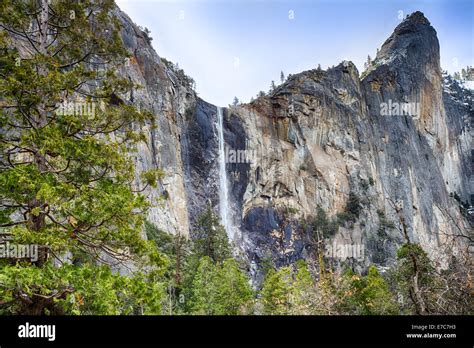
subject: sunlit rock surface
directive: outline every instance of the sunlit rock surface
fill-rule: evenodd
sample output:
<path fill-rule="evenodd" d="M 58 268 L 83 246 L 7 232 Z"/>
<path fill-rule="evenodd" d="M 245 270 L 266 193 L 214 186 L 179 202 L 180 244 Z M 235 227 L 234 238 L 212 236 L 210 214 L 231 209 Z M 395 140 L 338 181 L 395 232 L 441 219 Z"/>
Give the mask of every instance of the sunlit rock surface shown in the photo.
<path fill-rule="evenodd" d="M 451 255 L 458 255 L 468 250 L 465 236 L 470 233 L 466 210 L 458 203 L 469 201 L 470 151 L 469 117 L 473 117 L 472 93 L 443 78 L 439 58 L 439 45 L 435 31 L 422 13 L 416 12 L 400 24 L 382 46 L 375 60 L 361 76 L 352 62 L 345 61 L 326 71 L 316 69 L 293 75 L 271 93 L 251 103 L 224 109 L 224 135 L 227 148 L 232 151 L 245 150 L 251 161 L 229 162 L 227 168 L 230 183 L 232 218 L 239 230 L 235 243 L 249 261 L 259 265 L 267 257 L 280 266 L 312 255 L 308 223 L 320 205 L 331 217 L 345 210 L 350 191 L 360 198 L 362 209 L 358 221 L 341 225 L 336 234 L 327 244 L 362 246 L 362 256 L 336 260 L 345 261 L 362 270 L 370 263 L 385 267 L 395 260 L 397 248 L 408 240 L 420 244 L 441 267 Z M 137 171 L 161 167 L 167 174 L 158 187 L 146 193 L 153 204 L 148 219 L 166 232 L 192 235 L 192 226 L 200 212 L 209 204 L 219 210 L 218 145 L 216 125 L 216 107 L 202 100 L 168 68 L 152 48 L 139 28 L 123 13 L 117 11 L 124 25 L 123 39 L 133 56 L 123 74 L 144 87 L 125 97 L 129 102 L 152 111 L 156 115 L 157 129 L 147 129 L 148 142 L 142 145 L 136 159 Z M 383 115 L 382 107 L 394 103 L 415 106 L 413 115 Z M 381 212 L 394 228 L 384 228 Z"/>

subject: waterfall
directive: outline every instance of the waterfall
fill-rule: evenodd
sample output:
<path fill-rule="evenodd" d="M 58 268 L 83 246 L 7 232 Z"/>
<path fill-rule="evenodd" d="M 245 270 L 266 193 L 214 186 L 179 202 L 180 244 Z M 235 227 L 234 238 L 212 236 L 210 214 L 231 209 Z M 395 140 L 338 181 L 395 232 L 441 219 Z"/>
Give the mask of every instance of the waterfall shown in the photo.
<path fill-rule="evenodd" d="M 227 178 L 225 149 L 224 132 L 223 112 L 221 107 L 217 107 L 217 126 L 219 146 L 219 211 L 220 215 L 221 223 L 224 227 L 229 238 L 229 240 L 233 240 L 233 229 L 231 221 L 229 205 L 229 190 Z"/>

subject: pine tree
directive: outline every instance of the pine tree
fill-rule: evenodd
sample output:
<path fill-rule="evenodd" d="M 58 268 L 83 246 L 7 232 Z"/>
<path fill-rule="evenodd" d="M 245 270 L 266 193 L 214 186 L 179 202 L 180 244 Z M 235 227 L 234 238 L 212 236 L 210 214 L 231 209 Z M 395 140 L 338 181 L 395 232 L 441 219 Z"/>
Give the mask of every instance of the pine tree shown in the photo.
<path fill-rule="evenodd" d="M 275 83 L 272 79 L 271 83 L 269 93 L 273 93 L 275 91 L 276 87 Z"/>
<path fill-rule="evenodd" d="M 213 262 L 208 256 L 201 258 L 191 287 L 192 292 L 191 299 L 191 311 L 196 314 L 217 315 L 233 315 L 242 314 L 248 312 L 253 295 L 247 279 L 245 275 L 239 268 L 237 262 L 233 259 L 227 259 L 221 264 Z"/>
<path fill-rule="evenodd" d="M 206 209 L 198 218 L 194 232 L 194 253 L 198 255 L 199 257 L 206 256 L 210 257 L 214 262 L 222 262 L 231 256 L 230 248 L 227 234 L 223 226 L 220 224 L 219 219 L 210 206 L 209 205 Z"/>
<path fill-rule="evenodd" d="M 397 283 L 400 291 L 404 296 L 404 298 L 410 299 L 414 313 L 419 314 L 424 314 L 429 310 L 427 304 L 428 300 L 425 295 L 429 292 L 426 289 L 430 287 L 434 284 L 434 269 L 425 251 L 418 244 L 403 244 L 397 252 L 397 259 L 398 263 L 397 268 Z"/>
<path fill-rule="evenodd" d="M 280 76 L 281 83 L 284 83 L 285 79 L 285 76 L 282 70 Z"/>
<path fill-rule="evenodd" d="M 263 307 L 262 310 L 264 314 L 278 315 L 289 314 L 299 315 L 304 314 L 313 314 L 312 304 L 315 300 L 316 293 L 315 291 L 314 282 L 306 264 L 301 259 L 293 266 L 284 267 L 277 270 L 273 269 L 268 270 L 260 292 L 260 301 Z"/>
<path fill-rule="evenodd" d="M 167 256 L 169 260 L 167 271 L 169 279 L 173 286 L 179 287 L 181 285 L 186 262 L 191 252 L 190 240 L 181 234 L 173 234 L 160 230 L 153 224 L 147 221 L 145 223 L 145 230 L 148 240 L 153 241 L 156 245 L 156 247 L 161 254 Z"/>
<path fill-rule="evenodd" d="M 212 259 L 206 256 L 200 259 L 197 266 L 197 270 L 189 287 L 190 293 L 190 311 L 191 311 L 197 314 L 205 314 L 209 315 L 213 314 L 217 314 L 217 310 L 213 307 L 216 303 L 216 297 L 218 292 L 217 265 L 212 260 Z"/>
<path fill-rule="evenodd" d="M 344 312 L 349 314 L 376 315 L 398 314 L 398 309 L 392 294 L 390 293 L 388 285 L 383 277 L 382 277 L 374 266 L 369 266 L 368 275 L 364 277 L 356 274 L 351 270 L 347 270 L 344 275 L 346 283 L 346 287 L 343 286 L 339 287 L 339 292 L 345 292 L 341 306 Z"/>
<path fill-rule="evenodd" d="M 126 102 L 126 96 L 134 86 L 129 80 L 117 75 L 115 68 L 123 65 L 128 54 L 121 42 L 119 20 L 110 13 L 115 4 L 110 0 L 86 1 L 22 1 L 4 0 L 0 6 L 0 19 L 3 29 L 0 33 L 0 76 L 0 92 L 2 96 L 0 148 L 0 228 L 18 243 L 40 245 L 44 253 L 38 269 L 32 270 L 31 266 L 22 267 L 17 270 L 26 274 L 33 272 L 44 273 L 44 277 L 51 277 L 50 260 L 69 251 L 74 261 L 87 267 L 103 260 L 106 255 L 121 262 L 146 253 L 162 266 L 163 261 L 151 245 L 141 238 L 140 233 L 147 204 L 143 196 L 135 192 L 131 185 L 135 178 L 131 152 L 136 144 L 143 139 L 143 134 L 134 131 L 154 122 L 151 113 L 138 111 Z M 47 280 L 35 286 L 25 283 L 23 288 L 9 289 L 18 301 L 24 301 L 41 313 L 68 291 L 70 285 L 56 278 L 50 278 L 46 288 L 41 287 Z M 144 184 L 154 186 L 161 174 L 158 170 L 142 174 Z M 43 301 L 41 295 L 48 295 L 49 301 Z M 25 288 L 36 289 L 25 293 Z"/>
<path fill-rule="evenodd" d="M 238 98 L 236 97 L 234 97 L 232 105 L 235 107 L 239 105 L 240 102 Z"/>
<path fill-rule="evenodd" d="M 261 302 L 263 305 L 263 314 L 281 315 L 289 313 L 291 304 L 290 296 L 292 272 L 290 267 L 279 268 L 278 271 L 272 269 L 268 272 L 263 284 L 260 294 L 261 298 Z"/>
<path fill-rule="evenodd" d="M 218 280 L 220 285 L 219 291 L 216 299 L 220 314 L 233 315 L 250 313 L 253 296 L 253 292 L 250 286 L 246 273 L 240 269 L 238 262 L 234 259 L 228 257 L 220 267 Z"/>
<path fill-rule="evenodd" d="M 295 265 L 294 278 L 290 294 L 291 298 L 292 308 L 291 313 L 295 315 L 305 315 L 314 314 L 314 310 L 313 305 L 316 299 L 316 291 L 315 284 L 307 265 L 303 260 L 299 260 Z"/>

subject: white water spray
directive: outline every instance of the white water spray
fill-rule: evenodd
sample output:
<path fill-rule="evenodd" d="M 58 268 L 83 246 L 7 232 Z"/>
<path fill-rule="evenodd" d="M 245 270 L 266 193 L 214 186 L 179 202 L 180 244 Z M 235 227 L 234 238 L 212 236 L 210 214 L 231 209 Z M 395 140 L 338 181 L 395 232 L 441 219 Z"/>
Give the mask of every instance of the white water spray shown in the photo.
<path fill-rule="evenodd" d="M 227 178 L 226 165 L 225 150 L 224 133 L 223 116 L 223 112 L 221 107 L 217 107 L 217 126 L 219 146 L 219 210 L 221 222 L 225 229 L 229 238 L 229 240 L 233 240 L 233 227 L 231 221 L 229 205 L 229 191 Z"/>

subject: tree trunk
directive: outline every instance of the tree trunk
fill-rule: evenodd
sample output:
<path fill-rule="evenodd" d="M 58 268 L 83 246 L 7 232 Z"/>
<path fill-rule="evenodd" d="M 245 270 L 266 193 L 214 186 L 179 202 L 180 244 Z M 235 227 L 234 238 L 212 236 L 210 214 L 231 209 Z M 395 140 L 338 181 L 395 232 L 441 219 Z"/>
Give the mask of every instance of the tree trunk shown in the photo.
<path fill-rule="evenodd" d="M 49 17 L 48 0 L 42 0 L 41 2 L 39 32 L 39 52 L 44 55 L 47 55 L 48 35 L 48 21 Z M 33 231 L 39 231 L 45 226 L 45 215 L 44 211 L 45 207 L 45 202 L 34 198 L 29 203 L 31 227 Z M 35 127 L 39 129 L 43 127 L 47 124 L 47 116 L 45 106 L 42 101 L 38 106 L 38 114 L 34 119 Z M 41 173 L 46 172 L 47 168 L 45 156 L 39 152 L 38 146 L 35 150 L 33 161 L 37 168 Z M 45 67 L 40 65 L 38 68 L 38 72 L 40 76 L 44 76 L 47 74 Z M 36 215 L 31 213 L 34 208 L 39 208 L 40 212 Z"/>

